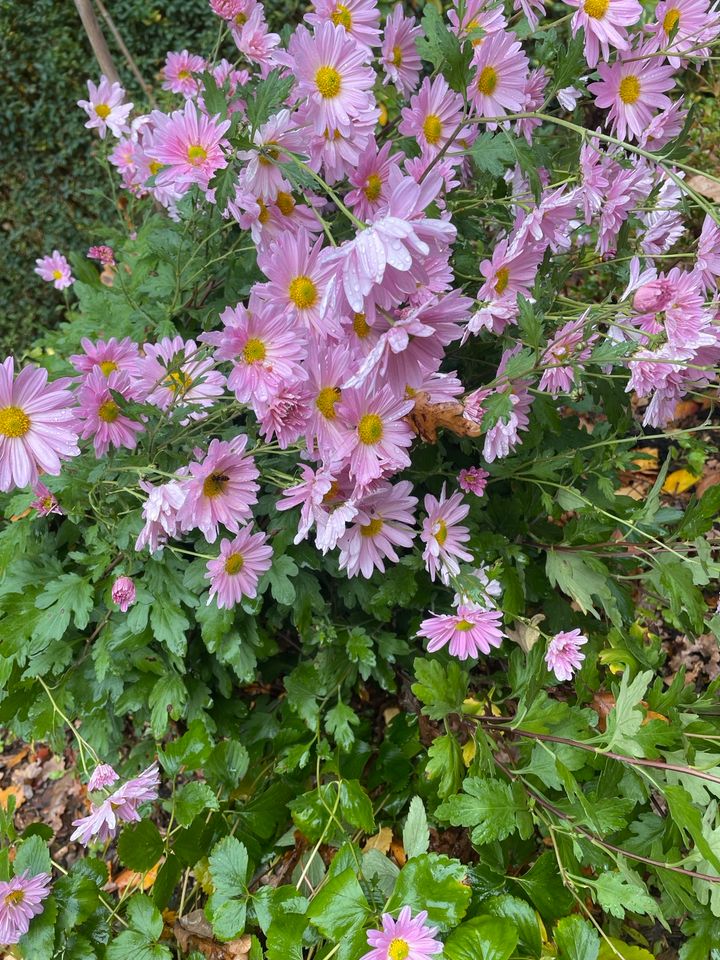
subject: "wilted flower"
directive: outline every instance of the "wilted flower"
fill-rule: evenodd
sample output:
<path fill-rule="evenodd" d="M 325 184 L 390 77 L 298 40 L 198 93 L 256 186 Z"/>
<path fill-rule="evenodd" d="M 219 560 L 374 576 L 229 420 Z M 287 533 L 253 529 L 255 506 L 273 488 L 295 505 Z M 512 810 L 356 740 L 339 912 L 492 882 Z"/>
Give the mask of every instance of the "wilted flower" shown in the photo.
<path fill-rule="evenodd" d="M 121 612 L 125 613 L 135 601 L 136 595 L 136 588 L 132 579 L 126 576 L 121 576 L 114 581 L 111 592 L 112 601 L 119 606 Z"/>
<path fill-rule="evenodd" d="M 549 643 L 545 658 L 548 669 L 553 672 L 559 681 L 569 681 L 585 659 L 585 655 L 579 648 L 589 641 L 578 628 L 568 632 L 561 632 L 555 635 Z"/>

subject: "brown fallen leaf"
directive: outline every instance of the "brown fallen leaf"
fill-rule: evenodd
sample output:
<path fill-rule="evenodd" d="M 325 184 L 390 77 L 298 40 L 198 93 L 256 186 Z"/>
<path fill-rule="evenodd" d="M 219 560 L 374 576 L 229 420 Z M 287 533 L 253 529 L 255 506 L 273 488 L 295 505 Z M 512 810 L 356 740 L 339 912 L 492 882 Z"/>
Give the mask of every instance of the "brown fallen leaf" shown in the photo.
<path fill-rule="evenodd" d="M 607 717 L 616 704 L 615 696 L 611 692 L 602 690 L 595 693 L 589 705 L 598 715 L 598 728 L 600 732 L 605 732 L 606 729 Z"/>
<path fill-rule="evenodd" d="M 148 871 L 144 873 L 139 873 L 126 869 L 117 874 L 112 882 L 114 888 L 121 892 L 130 889 L 138 889 L 147 890 L 152 887 L 156 879 L 159 868 L 163 861 L 161 859 Z"/>
<path fill-rule="evenodd" d="M 384 856 L 389 851 L 393 840 L 393 832 L 391 828 L 382 826 L 377 834 L 368 838 L 363 848 L 364 852 L 373 849 L 380 851 Z"/>
<path fill-rule="evenodd" d="M 173 934 L 182 953 L 189 953 L 193 951 L 199 951 L 209 960 L 247 960 L 251 945 L 251 939 L 249 935 L 245 935 L 238 939 L 223 943 L 216 941 L 213 936 L 212 928 L 205 916 L 203 910 L 198 909 L 183 917 L 178 918 L 173 925 Z"/>
<path fill-rule="evenodd" d="M 720 483 L 720 470 L 711 470 L 704 474 L 698 483 L 695 491 L 698 498 L 701 498 L 709 488 Z"/>
<path fill-rule="evenodd" d="M 22 787 L 18 785 L 12 785 L 8 787 L 0 789 L 0 806 L 7 810 L 10 797 L 15 797 L 15 810 L 19 809 L 26 801 L 25 793 Z"/>
<path fill-rule="evenodd" d="M 458 401 L 452 401 L 436 404 L 431 403 L 429 394 L 420 391 L 416 396 L 414 409 L 407 415 L 406 419 L 416 434 L 424 441 L 432 443 L 437 443 L 438 429 L 443 428 L 459 436 L 465 436 L 476 437 L 481 435 L 482 429 L 480 425 L 464 417 L 464 405 Z"/>
<path fill-rule="evenodd" d="M 720 185 L 713 180 L 699 173 L 688 178 L 686 182 L 689 187 L 697 193 L 716 202 L 720 202 Z"/>
<path fill-rule="evenodd" d="M 398 840 L 394 839 L 390 847 L 390 851 L 397 864 L 402 867 L 407 862 L 407 857 L 402 843 Z"/>
<path fill-rule="evenodd" d="M 29 755 L 29 747 L 25 747 L 15 754 L 0 757 L 0 766 L 1 766 L 7 769 L 12 769 L 24 760 Z"/>

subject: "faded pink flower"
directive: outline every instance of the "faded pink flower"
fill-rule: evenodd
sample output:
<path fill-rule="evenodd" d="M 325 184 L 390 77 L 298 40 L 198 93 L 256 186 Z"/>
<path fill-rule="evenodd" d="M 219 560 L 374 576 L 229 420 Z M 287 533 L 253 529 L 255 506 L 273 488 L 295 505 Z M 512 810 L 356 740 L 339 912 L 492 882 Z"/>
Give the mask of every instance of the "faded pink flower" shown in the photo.
<path fill-rule="evenodd" d="M 92 803 L 90 815 L 73 821 L 76 829 L 69 839 L 87 845 L 93 840 L 104 843 L 112 839 L 122 822 L 137 822 L 141 820 L 138 809 L 141 803 L 154 800 L 158 797 L 159 771 L 156 761 L 139 775 L 119 787 L 98 805 Z"/>
<path fill-rule="evenodd" d="M 135 543 L 135 551 L 141 551 L 147 545 L 151 554 L 160 550 L 168 537 L 176 536 L 179 526 L 178 513 L 185 500 L 185 490 L 179 482 L 173 481 L 157 486 L 142 480 L 138 484 L 148 495 L 142 511 L 145 524 Z"/>
<path fill-rule="evenodd" d="M 121 612 L 126 613 L 130 606 L 135 603 L 136 595 L 136 588 L 132 579 L 126 576 L 121 576 L 114 581 L 111 592 L 112 601 L 118 606 Z"/>
<path fill-rule="evenodd" d="M 266 536 L 263 532 L 253 533 L 246 526 L 234 540 L 222 539 L 220 546 L 220 553 L 217 559 L 208 561 L 206 578 L 210 580 L 209 604 L 216 595 L 218 608 L 231 608 L 239 602 L 243 596 L 251 598 L 256 597 L 259 578 L 271 567 L 272 549 L 268 544 Z"/>
<path fill-rule="evenodd" d="M 585 659 L 585 655 L 579 648 L 589 641 L 578 628 L 568 632 L 561 632 L 555 635 L 549 643 L 545 658 L 548 669 L 553 672 L 559 681 L 569 681 Z"/>
<path fill-rule="evenodd" d="M 107 764 L 99 764 L 93 772 L 88 782 L 87 788 L 89 792 L 94 792 L 108 787 L 120 779 L 119 776 L 111 765 Z"/>
<path fill-rule="evenodd" d="M 461 469 L 458 475 L 458 484 L 461 489 L 466 492 L 471 492 L 481 498 L 484 494 L 490 474 L 482 468 L 475 467 L 471 467 L 467 469 Z"/>
<path fill-rule="evenodd" d="M 61 508 L 56 497 L 42 482 L 38 482 L 34 487 L 32 491 L 35 498 L 30 504 L 31 508 L 35 509 L 39 516 L 47 516 L 52 513 L 62 515 L 64 512 Z"/>
<path fill-rule="evenodd" d="M 105 245 L 100 245 L 98 246 L 91 246 L 88 250 L 86 255 L 88 259 L 96 260 L 106 266 L 115 266 L 116 263 L 112 247 Z"/>

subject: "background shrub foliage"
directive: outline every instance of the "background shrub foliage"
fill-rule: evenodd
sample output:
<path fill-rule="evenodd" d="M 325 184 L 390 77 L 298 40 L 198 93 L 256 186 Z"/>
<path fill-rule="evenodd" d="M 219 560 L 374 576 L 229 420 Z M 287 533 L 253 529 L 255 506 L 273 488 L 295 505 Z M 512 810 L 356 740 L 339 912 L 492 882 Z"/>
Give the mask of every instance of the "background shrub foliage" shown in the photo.
<path fill-rule="evenodd" d="M 673 458 L 690 455 L 697 467 L 708 451 L 690 429 L 651 432 L 664 457 L 659 474 L 641 501 L 620 491 L 642 433 L 620 376 L 589 375 L 561 406 L 545 394 L 535 396 L 527 438 L 511 457 L 493 464 L 487 497 L 471 499 L 472 554 L 502 586 L 501 607 L 509 636 L 501 650 L 470 668 L 443 653 L 426 656 L 415 636 L 424 613 L 447 604 L 446 589 L 430 585 L 417 549 L 369 581 L 339 574 L 336 557 L 294 540 L 297 514 L 275 510 L 278 491 L 297 475 L 297 455 L 274 450 L 254 518 L 271 539 L 275 558 L 256 598 L 227 611 L 207 602 L 203 539 L 189 536 L 150 558 L 133 551 L 140 522 L 137 477 L 171 475 L 202 438 L 247 432 L 255 445 L 257 425 L 238 404 L 180 431 L 171 417 L 154 425 L 141 449 L 73 460 L 52 485 L 67 515 L 40 522 L 28 517 L 29 492 L 8 496 L 0 542 L 1 723 L 20 739 L 47 741 L 59 755 L 70 745 L 81 775 L 100 758 L 132 772 L 159 756 L 162 795 L 152 815 L 124 828 L 116 845 L 59 864 L 52 897 L 19 946 L 21 956 L 161 960 L 176 953 L 173 918 L 203 907 L 218 943 L 249 933 L 252 960 L 358 959 L 381 912 L 424 908 L 444 939 L 447 960 L 541 958 L 640 960 L 678 949 L 683 960 L 708 958 L 720 934 L 720 778 L 717 682 L 701 690 L 665 669 L 667 637 L 720 633 L 714 600 L 718 569 L 708 537 L 720 502 L 720 485 L 682 504 L 661 494 Z M 26 274 L 28 256 L 69 238 L 62 204 L 71 205 L 80 250 L 91 240 L 113 245 L 119 265 L 112 287 L 79 255 L 72 261 L 77 279 L 65 321 L 37 341 L 32 354 L 57 377 L 84 337 L 131 336 L 136 342 L 205 331 L 261 277 L 243 232 L 189 196 L 174 223 L 145 200 L 113 204 L 100 164 L 77 153 L 82 127 L 67 116 L 92 65 L 78 56 L 78 25 L 60 5 L 46 2 L 3 9 L 23 73 L 22 106 L 5 98 L 2 120 L 12 136 L 63 144 L 61 155 L 32 151 L 27 163 L 13 165 L 2 191 L 11 209 L 8 269 Z M 116 3 L 111 10 L 145 69 L 155 65 L 169 46 L 199 48 L 210 27 L 202 0 L 185 4 Z M 421 496 L 478 461 L 478 442 L 446 430 L 433 442 L 415 444 L 409 476 Z M 11 802 L 2 818 L 1 872 L 52 872 L 57 843 L 43 822 L 16 833 Z M 564 267 L 557 261 L 522 311 L 518 330 L 528 371 L 556 325 Z M 590 638 L 574 685 L 558 685 L 543 661 L 548 636 L 576 627 Z M 472 339 L 451 360 L 466 384 L 493 377 L 502 350 L 489 340 Z M 475 167 L 475 191 L 493 217 L 502 213 L 502 174 L 512 155 Z M 459 276 L 477 273 L 477 222 L 460 214 L 453 263 Z M 544 163 L 576 164 L 579 142 L 544 129 L 537 139 Z M 109 862 L 155 878 L 118 897 L 104 892 Z M 136 579 L 139 601 L 123 616 L 109 600 L 118 571 Z M 561 30 L 551 30 L 536 51 L 550 67 L 574 54 Z M 617 348 L 601 341 L 587 365 L 596 374 L 619 357 Z M 46 308 L 35 292 L 17 307 L 20 326 Z M 255 126 L 280 106 L 258 89 Z M 43 92 L 58 74 L 65 78 L 62 109 Z M 33 220 L 21 222 L 19 198 L 33 197 Z M 608 272 L 623 287 L 622 246 Z M 583 294 L 592 303 L 598 279 L 590 279 Z"/>

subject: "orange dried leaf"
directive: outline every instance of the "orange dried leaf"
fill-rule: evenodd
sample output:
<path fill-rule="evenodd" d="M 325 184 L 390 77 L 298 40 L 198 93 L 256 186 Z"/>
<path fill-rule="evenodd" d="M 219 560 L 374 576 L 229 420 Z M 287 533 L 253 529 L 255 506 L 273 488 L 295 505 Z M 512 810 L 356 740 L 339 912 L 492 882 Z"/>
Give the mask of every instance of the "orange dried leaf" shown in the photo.
<path fill-rule="evenodd" d="M 159 868 L 162 862 L 161 858 L 150 870 L 145 873 L 139 873 L 126 869 L 116 876 L 114 882 L 119 891 L 123 891 L 129 888 L 134 888 L 141 889 L 146 891 L 152 887 L 156 879 Z"/>
<path fill-rule="evenodd" d="M 464 417 L 464 405 L 458 401 L 452 401 L 436 404 L 431 403 L 429 395 L 425 392 L 419 392 L 416 397 L 414 409 L 405 417 L 415 432 L 422 440 L 432 443 L 437 442 L 438 429 L 443 428 L 457 435 L 475 437 L 481 435 L 482 430 L 480 425 Z"/>
<path fill-rule="evenodd" d="M 17 809 L 25 803 L 26 798 L 22 786 L 12 785 L 8 787 L 0 789 L 0 806 L 7 810 L 10 797 L 15 797 L 15 809 Z"/>
<path fill-rule="evenodd" d="M 391 828 L 387 827 L 381 827 L 378 833 L 367 840 L 363 849 L 366 851 L 373 849 L 377 850 L 384 855 L 389 851 L 393 840 L 393 832 Z"/>

